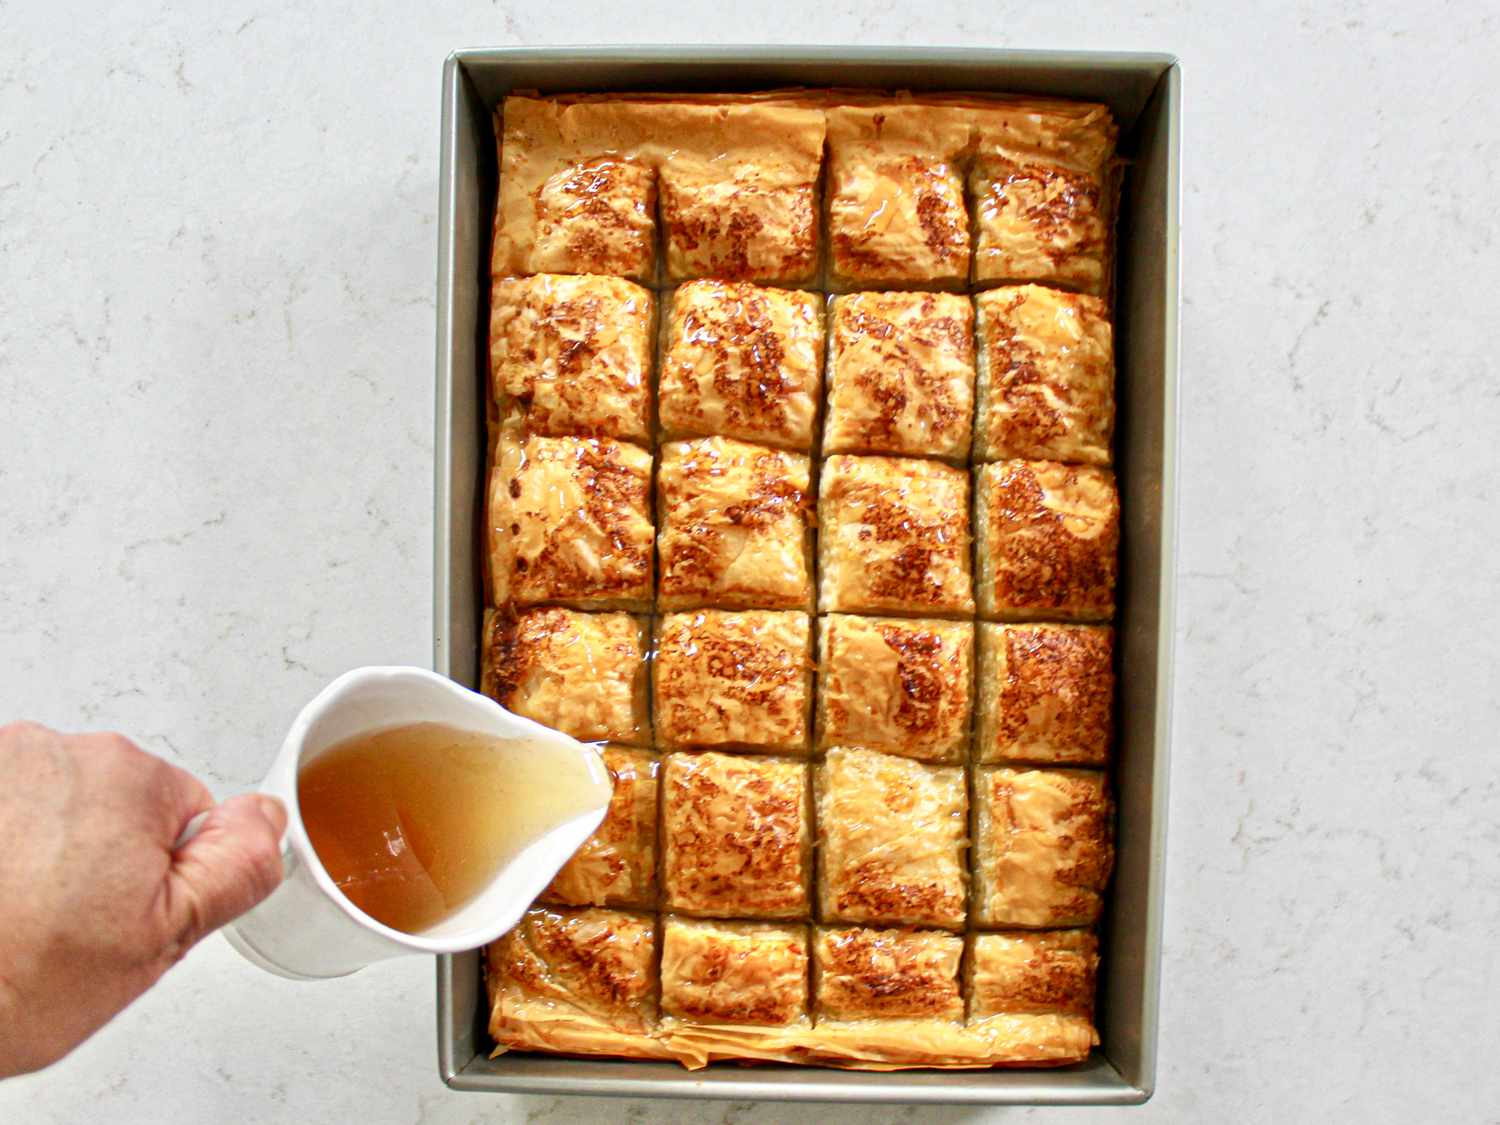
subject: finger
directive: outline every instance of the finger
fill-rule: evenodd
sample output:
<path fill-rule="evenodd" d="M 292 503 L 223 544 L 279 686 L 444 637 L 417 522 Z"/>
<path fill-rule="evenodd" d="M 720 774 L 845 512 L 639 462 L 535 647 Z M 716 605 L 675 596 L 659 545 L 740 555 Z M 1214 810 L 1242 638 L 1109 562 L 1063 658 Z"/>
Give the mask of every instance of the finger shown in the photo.
<path fill-rule="evenodd" d="M 286 813 L 279 800 L 262 794 L 248 794 L 230 798 L 210 811 L 197 835 L 176 852 L 168 880 L 168 918 L 178 942 L 174 959 L 207 934 L 244 913 L 268 896 L 280 883 L 282 875 L 279 841 L 286 824 Z"/>

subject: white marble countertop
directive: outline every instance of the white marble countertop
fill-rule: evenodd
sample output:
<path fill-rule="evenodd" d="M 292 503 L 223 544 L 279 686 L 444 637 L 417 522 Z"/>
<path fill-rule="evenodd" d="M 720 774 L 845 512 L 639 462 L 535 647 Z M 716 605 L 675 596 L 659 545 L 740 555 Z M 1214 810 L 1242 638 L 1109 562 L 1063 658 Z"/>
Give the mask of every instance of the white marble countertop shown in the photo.
<path fill-rule="evenodd" d="M 1176 51 L 1185 71 L 1183 401 L 1181 582 L 1159 1088 L 1141 1120 L 1476 1120 L 1500 1113 L 1495 935 L 1500 919 L 1500 799 L 1494 755 L 1500 695 L 1500 373 L 1493 359 L 1500 279 L 1500 104 L 1490 83 L 1500 27 L 1494 0 L 1428 17 L 1408 4 L 1306 3 L 1199 10 L 1169 2 L 1128 14 L 1027 4 L 752 4 L 744 16 L 666 4 L 454 5 L 443 15 L 403 5 L 0 3 L 0 716 L 123 730 L 229 793 L 255 781 L 300 701 L 347 666 L 429 660 L 431 399 L 439 67 L 452 46 L 677 40 L 974 44 Z M 390 962 L 333 985 L 299 986 L 262 976 L 215 939 L 198 948 L 151 994 L 54 1070 L 0 1085 L 0 1121 L 360 1121 L 365 1122 L 787 1120 L 786 1108 L 456 1096 L 436 1076 L 431 962 Z M 820 1109 L 834 1123 L 1016 1119 L 1033 1111 Z"/>

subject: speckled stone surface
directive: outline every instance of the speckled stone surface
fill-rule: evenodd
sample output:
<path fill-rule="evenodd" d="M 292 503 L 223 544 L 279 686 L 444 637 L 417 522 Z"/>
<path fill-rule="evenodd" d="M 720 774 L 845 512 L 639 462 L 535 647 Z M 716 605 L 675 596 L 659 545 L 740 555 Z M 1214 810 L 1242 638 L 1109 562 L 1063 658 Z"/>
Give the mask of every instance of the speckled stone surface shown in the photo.
<path fill-rule="evenodd" d="M 317 6 L 0 3 L 0 716 L 123 730 L 229 793 L 255 781 L 302 700 L 348 666 L 429 660 L 431 406 L 439 67 L 452 46 L 673 40 L 976 44 L 1176 51 L 1184 63 L 1183 419 L 1180 608 L 1159 1090 L 1140 1121 L 1474 1121 L 1500 1114 L 1495 933 L 1500 923 L 1500 796 L 1494 763 L 1500 692 L 1500 373 L 1493 358 L 1500 280 L 1500 103 L 1491 84 L 1500 13 L 1493 1 L 1443 11 L 1364 3 L 1062 8 L 1037 4 L 766 3 L 729 10 L 664 4 L 452 5 L 445 13 L 383 2 Z M 215 938 L 196 950 L 153 992 L 58 1067 L 0 1086 L 0 1121 L 753 1122 L 801 1117 L 787 1107 L 455 1096 L 436 1077 L 431 962 L 390 962 L 338 983 L 302 986 L 260 975 Z M 1014 1120 L 1033 1111 L 827 1108 L 827 1124 Z M 1060 1110 L 1048 1119 L 1093 1120 L 1101 1111 Z"/>

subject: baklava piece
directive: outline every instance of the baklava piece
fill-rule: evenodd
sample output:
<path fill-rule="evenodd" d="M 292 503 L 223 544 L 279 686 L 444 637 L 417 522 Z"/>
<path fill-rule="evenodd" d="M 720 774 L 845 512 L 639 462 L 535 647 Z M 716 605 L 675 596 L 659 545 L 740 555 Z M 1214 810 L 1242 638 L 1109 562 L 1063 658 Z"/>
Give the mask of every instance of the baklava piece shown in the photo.
<path fill-rule="evenodd" d="M 514 928 L 486 949 L 486 978 L 491 1004 L 490 1031 L 499 1051 L 514 1049 L 661 1058 L 670 1054 L 651 1037 L 657 1019 L 656 948 L 657 923 L 654 917 L 612 910 L 533 908 Z"/>
<path fill-rule="evenodd" d="M 947 293 L 873 292 L 842 295 L 832 302 L 828 370 L 828 410 L 823 439 L 823 454 L 865 453 L 928 456 L 962 463 L 969 454 L 976 377 L 973 308 L 967 297 Z"/>
<path fill-rule="evenodd" d="M 579 608 L 648 610 L 652 602 L 654 529 L 650 516 L 651 454 L 634 445 L 606 438 L 503 436 L 490 490 L 492 546 L 491 579 L 495 605 L 553 603 Z"/>
<path fill-rule="evenodd" d="M 880 612 L 918 616 L 966 616 L 974 612 L 970 573 L 969 480 L 964 471 L 930 460 L 837 455 L 823 462 L 819 490 L 820 612 Z"/>
<path fill-rule="evenodd" d="M 1098 939 L 1087 930 L 1060 930 L 1055 931 L 976 934 L 971 937 L 967 975 L 972 1017 L 976 1020 L 998 1015 L 1032 1015 L 1055 1014 L 1092 1018 L 1098 961 Z"/>
<path fill-rule="evenodd" d="M 817 273 L 819 244 L 817 190 L 825 131 L 823 114 L 819 109 L 767 105 L 677 105 L 659 109 L 656 123 L 671 151 L 660 167 L 660 200 L 669 281 L 703 277 L 793 285 L 810 283 Z"/>
<path fill-rule="evenodd" d="M 821 392 L 823 341 L 821 297 L 813 293 L 762 288 L 751 284 L 707 280 L 686 283 L 673 292 L 666 316 L 666 340 L 661 367 L 658 410 L 660 426 L 666 438 L 720 435 L 811 453 Z"/>
<path fill-rule="evenodd" d="M 1111 277 L 1112 160 L 1116 138 L 1115 124 L 1106 106 L 1087 103 L 1020 99 L 1002 102 L 976 116 L 976 148 L 969 186 L 976 205 L 973 275 L 975 282 L 1042 282 L 1098 295 L 1108 293 Z"/>
<path fill-rule="evenodd" d="M 806 926 L 745 922 L 702 921 L 669 916 L 663 919 L 664 934 L 661 967 L 661 1006 L 664 1014 L 688 1021 L 713 1024 L 788 1025 L 806 1021 L 808 965 Z"/>
<path fill-rule="evenodd" d="M 657 744 L 663 749 L 699 748 L 757 750 L 805 754 L 809 748 L 812 675 L 809 615 L 796 611 L 702 611 L 668 614 L 658 621 L 653 677 Z"/>
<path fill-rule="evenodd" d="M 883 104 L 837 107 L 828 111 L 829 174 L 827 204 L 830 254 L 829 277 L 833 288 L 914 287 L 957 288 L 966 282 L 970 269 L 970 238 L 962 166 L 971 139 L 967 112 L 957 107 Z"/>
<path fill-rule="evenodd" d="M 600 751 L 613 783 L 611 801 L 602 824 L 556 875 L 540 901 L 570 905 L 620 906 L 649 908 L 655 905 L 656 893 L 655 873 L 659 762 L 647 751 L 607 745 Z"/>
<path fill-rule="evenodd" d="M 820 915 L 823 922 L 879 923 L 961 929 L 965 921 L 966 874 L 963 860 L 966 832 L 966 792 L 964 770 L 956 767 L 937 767 L 870 750 L 839 747 L 830 749 L 816 773 Z"/>
<path fill-rule="evenodd" d="M 519 610 L 513 616 L 493 610 L 485 612 L 481 690 L 511 711 L 584 741 L 612 741 L 643 746 L 651 745 L 647 656 L 650 632 L 644 620 L 624 613 L 587 613 L 551 606 Z"/>
<path fill-rule="evenodd" d="M 618 277 L 547 275 L 496 279 L 492 292 L 490 350 L 494 399 L 503 417 L 516 417 L 527 431 L 540 434 L 614 437 L 649 445 L 651 438 L 651 381 L 654 299 L 650 292 Z"/>
<path fill-rule="evenodd" d="M 663 448 L 657 482 L 661 522 L 658 536 L 659 578 L 658 607 L 664 610 L 710 606 L 726 608 L 812 609 L 810 462 L 808 456 L 716 437 L 670 443 Z"/>
<path fill-rule="evenodd" d="M 976 296 L 978 335 L 978 407 L 974 446 L 976 460 L 1043 459 L 1108 466 L 1114 418 L 1114 372 L 1111 328 L 1105 303 L 1096 297 L 1029 285 L 991 290 Z"/>
<path fill-rule="evenodd" d="M 978 706 L 974 757 L 979 763 L 1007 762 L 1096 766 L 1107 765 L 1110 745 L 1113 689 L 1113 631 L 1110 627 L 1055 624 L 980 624 L 979 633 Z"/>
<path fill-rule="evenodd" d="M 1113 616 L 1119 539 L 1119 500 L 1114 474 L 1107 469 L 1050 462 L 1013 460 L 983 465 L 976 470 L 975 523 L 979 613 L 985 618 L 1002 620 L 1033 619 L 1104 621 Z"/>
<path fill-rule="evenodd" d="M 748 918 L 807 918 L 812 844 L 806 763 L 795 760 L 706 752 L 672 754 L 665 761 L 662 817 L 663 875 L 666 907 L 688 914 Z"/>
<path fill-rule="evenodd" d="M 504 101 L 499 186 L 492 265 L 495 276 L 540 273 L 597 274 L 628 277 L 650 284 L 655 277 L 656 170 L 641 149 L 650 127 L 643 106 L 625 102 L 566 102 L 511 96 Z"/>
<path fill-rule="evenodd" d="M 964 1000 L 959 988 L 958 976 L 964 941 L 960 936 L 940 931 L 852 928 L 818 928 L 813 935 L 814 1012 L 821 1019 L 848 1020 L 876 1018 L 926 1018 L 961 1020 L 964 1016 Z"/>
<path fill-rule="evenodd" d="M 1111 834 L 1112 810 L 1104 773 L 1092 770 L 983 768 L 975 774 L 974 920 L 979 926 L 1043 928 L 1092 925 L 1102 909 L 1102 894 L 1113 865 Z"/>
<path fill-rule="evenodd" d="M 971 622 L 870 617 L 837 614 L 820 617 L 816 747 L 857 746 L 926 761 L 956 762 L 962 759 L 970 728 L 974 636 Z"/>

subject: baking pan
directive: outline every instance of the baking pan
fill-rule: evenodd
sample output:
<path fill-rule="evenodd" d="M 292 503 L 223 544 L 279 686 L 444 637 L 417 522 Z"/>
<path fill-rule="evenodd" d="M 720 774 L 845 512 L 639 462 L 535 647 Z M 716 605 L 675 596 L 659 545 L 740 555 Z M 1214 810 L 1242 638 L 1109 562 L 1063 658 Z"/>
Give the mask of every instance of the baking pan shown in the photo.
<path fill-rule="evenodd" d="M 477 686 L 482 592 L 478 566 L 486 440 L 484 423 L 489 245 L 497 172 L 491 113 L 509 91 L 732 90 L 801 85 L 927 90 L 988 90 L 1082 98 L 1110 104 L 1121 126 L 1120 152 L 1127 162 L 1120 212 L 1117 306 L 1117 471 L 1124 502 L 1117 630 L 1119 661 L 1114 775 L 1118 808 L 1117 869 L 1106 907 L 1097 1020 L 1102 1044 L 1083 1064 L 1058 1069 L 864 1072 L 793 1066 L 719 1063 L 692 1073 L 675 1064 L 508 1053 L 491 1060 L 478 952 L 438 960 L 437 1011 L 440 1074 L 451 1088 L 477 1091 L 903 1103 L 1134 1104 L 1148 1100 L 1154 1087 L 1167 784 L 1175 530 L 1180 74 L 1171 55 L 952 49 L 785 47 L 584 47 L 459 50 L 443 66 L 436 372 L 434 669 L 468 686 Z"/>

